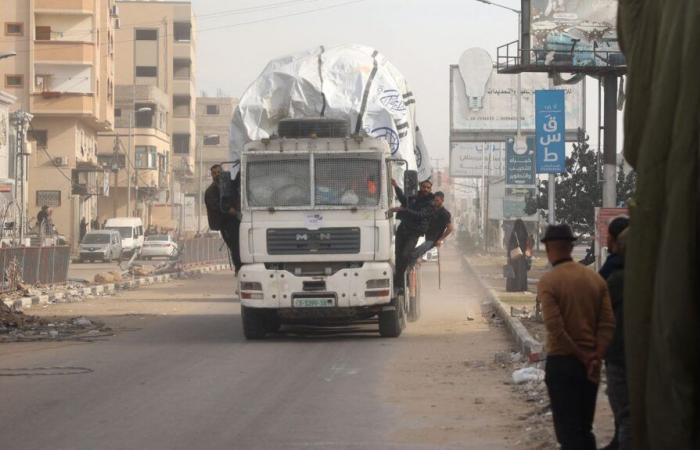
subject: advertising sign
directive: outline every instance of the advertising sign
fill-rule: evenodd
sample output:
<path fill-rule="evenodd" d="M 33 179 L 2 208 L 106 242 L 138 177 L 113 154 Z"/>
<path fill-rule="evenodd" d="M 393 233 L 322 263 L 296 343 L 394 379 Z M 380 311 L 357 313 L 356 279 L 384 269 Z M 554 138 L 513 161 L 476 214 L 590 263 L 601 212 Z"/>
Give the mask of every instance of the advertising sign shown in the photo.
<path fill-rule="evenodd" d="M 527 139 L 527 147 L 523 149 L 516 149 L 514 138 L 508 138 L 505 143 L 506 151 L 506 185 L 535 185 L 536 181 L 535 178 L 534 149 L 534 140 L 530 138 Z"/>
<path fill-rule="evenodd" d="M 499 141 L 516 134 L 517 126 L 517 75 L 498 74 L 496 70 L 486 74 L 479 95 L 483 90 L 483 97 L 476 101 L 472 95 L 467 95 L 467 89 L 472 87 L 472 80 L 466 85 L 458 66 L 451 66 L 451 119 L 450 130 L 452 141 Z M 542 89 L 547 89 L 549 85 L 547 73 L 523 73 L 521 85 L 521 128 L 525 134 L 532 134 L 535 128 L 534 101 L 534 91 Z M 582 126 L 582 91 L 581 84 L 561 86 L 566 98 L 566 120 L 568 140 L 575 140 L 577 129 Z"/>
<path fill-rule="evenodd" d="M 523 218 L 528 215 L 525 213 L 526 199 L 530 196 L 535 196 L 535 187 L 529 187 L 522 188 L 514 187 L 506 187 L 503 202 L 503 218 L 508 219 Z"/>
<path fill-rule="evenodd" d="M 557 90 L 542 90 L 535 93 L 536 130 L 535 134 L 536 142 L 536 167 L 537 173 L 558 174 L 565 172 L 565 96 L 563 91 Z"/>
<path fill-rule="evenodd" d="M 614 0 L 530 0 L 530 24 L 524 24 L 524 29 L 530 29 L 530 48 L 536 65 L 579 67 L 625 67 L 625 61 L 619 46 L 616 25 L 618 2 Z"/>
<path fill-rule="evenodd" d="M 608 226 L 613 219 L 619 216 L 628 216 L 629 212 L 627 208 L 605 208 L 595 207 L 595 225 L 596 229 L 595 234 L 595 244 L 596 266 L 598 270 L 601 267 L 607 253 L 607 251 L 603 251 L 607 245 L 608 231 Z"/>
<path fill-rule="evenodd" d="M 450 177 L 477 178 L 484 176 L 503 176 L 505 171 L 505 142 L 455 142 L 451 144 L 450 153 Z"/>

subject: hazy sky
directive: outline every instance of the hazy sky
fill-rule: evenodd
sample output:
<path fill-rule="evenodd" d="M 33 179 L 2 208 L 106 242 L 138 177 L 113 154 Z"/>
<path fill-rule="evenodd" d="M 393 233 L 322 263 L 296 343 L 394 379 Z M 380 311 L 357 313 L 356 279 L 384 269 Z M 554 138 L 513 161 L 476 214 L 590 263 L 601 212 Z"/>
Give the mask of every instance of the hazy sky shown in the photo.
<path fill-rule="evenodd" d="M 463 51 L 471 47 L 482 47 L 489 51 L 495 62 L 497 46 L 517 40 L 517 15 L 510 11 L 469 0 L 193 0 L 194 13 L 198 16 L 197 53 L 198 57 L 197 80 L 198 89 L 214 96 L 219 88 L 227 95 L 240 97 L 270 59 L 321 45 L 330 46 L 347 43 L 358 43 L 373 47 L 386 55 L 404 75 L 415 95 L 417 103 L 416 114 L 432 158 L 444 158 L 438 163 L 444 168 L 448 163 L 449 147 L 449 64 L 456 64 Z M 596 84 L 589 79 L 588 127 L 594 148 L 597 92 Z M 503 4 L 519 9 L 521 3 L 516 0 L 500 0 Z"/>
<path fill-rule="evenodd" d="M 448 98 L 449 64 L 456 64 L 461 53 L 469 47 L 483 47 L 495 55 L 497 46 L 517 38 L 517 14 L 471 0 L 368 0 L 353 2 L 349 0 L 316 0 L 291 2 L 287 0 L 243 1 L 219 0 L 192 0 L 198 20 L 197 51 L 198 58 L 197 87 L 213 96 L 220 87 L 225 94 L 239 97 L 262 70 L 269 59 L 320 45 L 329 46 L 346 43 L 357 43 L 374 47 L 387 56 L 403 73 L 415 95 L 417 117 L 432 157 L 446 158 L 439 163 L 447 165 L 449 124 Z M 287 4 L 252 13 L 223 15 L 213 13 L 283 3 Z M 316 10 L 310 13 L 245 25 L 233 25 L 274 17 Z M 504 0 L 504 4 L 519 8 L 519 2 Z M 341 6 L 321 10 L 333 5 Z"/>

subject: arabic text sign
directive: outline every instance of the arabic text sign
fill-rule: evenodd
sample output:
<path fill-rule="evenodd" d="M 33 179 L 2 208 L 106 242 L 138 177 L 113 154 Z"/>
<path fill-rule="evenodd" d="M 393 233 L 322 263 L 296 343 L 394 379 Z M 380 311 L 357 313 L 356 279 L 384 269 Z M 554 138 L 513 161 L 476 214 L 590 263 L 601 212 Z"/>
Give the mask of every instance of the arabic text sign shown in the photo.
<path fill-rule="evenodd" d="M 514 138 L 508 138 L 506 141 L 506 185 L 535 185 L 534 155 L 534 141 L 528 137 L 527 141 L 527 146 L 520 154 L 516 148 Z"/>
<path fill-rule="evenodd" d="M 504 176 L 505 154 L 505 146 L 503 142 L 487 142 L 483 143 L 473 142 L 455 142 L 451 144 L 450 155 L 450 177 L 479 178 L 483 176 Z"/>
<path fill-rule="evenodd" d="M 542 90 L 535 93 L 536 131 L 535 135 L 536 141 L 536 163 L 537 173 L 559 174 L 565 172 L 565 96 L 562 90 Z"/>

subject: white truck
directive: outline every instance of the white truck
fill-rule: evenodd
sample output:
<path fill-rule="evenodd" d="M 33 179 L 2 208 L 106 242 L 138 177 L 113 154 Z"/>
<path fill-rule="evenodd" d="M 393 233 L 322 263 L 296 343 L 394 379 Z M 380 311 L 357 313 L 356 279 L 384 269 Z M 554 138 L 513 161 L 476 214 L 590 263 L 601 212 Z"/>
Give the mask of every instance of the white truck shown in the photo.
<path fill-rule="evenodd" d="M 386 140 L 348 132 L 348 124 L 341 120 L 312 118 L 281 120 L 276 136 L 247 143 L 240 156 L 242 221 L 240 229 L 240 249 L 243 265 L 238 277 L 244 335 L 249 339 L 260 339 L 279 329 L 282 324 L 344 324 L 360 321 L 377 321 L 381 336 L 399 337 L 407 320 L 418 320 L 420 304 L 419 277 L 414 270 L 409 273 L 407 294 L 395 292 L 393 281 L 394 261 L 393 238 L 396 221 L 386 213 L 396 202 L 391 180 L 396 165 L 404 165 L 405 161 L 393 158 Z M 403 182 L 409 194 L 417 184 L 417 173 L 406 169 Z"/>

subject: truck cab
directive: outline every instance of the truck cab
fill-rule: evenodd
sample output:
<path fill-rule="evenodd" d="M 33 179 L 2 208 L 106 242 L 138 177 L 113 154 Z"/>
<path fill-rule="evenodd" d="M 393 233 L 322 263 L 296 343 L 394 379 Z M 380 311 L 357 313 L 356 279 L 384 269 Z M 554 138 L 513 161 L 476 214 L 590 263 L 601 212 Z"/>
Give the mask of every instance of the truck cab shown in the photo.
<path fill-rule="evenodd" d="M 240 252 L 243 265 L 238 277 L 244 333 L 248 339 L 258 339 L 278 330 L 282 324 L 328 324 L 377 319 L 381 336 L 394 337 L 400 335 L 407 317 L 416 318 L 416 295 L 410 301 L 395 293 L 392 279 L 394 268 L 393 238 L 395 222 L 386 212 L 396 202 L 390 179 L 403 163 L 393 158 L 386 141 L 365 136 L 346 136 L 343 124 L 328 127 L 329 119 L 289 119 L 279 124 L 281 136 L 252 142 L 245 146 L 240 158 L 242 219 L 240 230 Z"/>

